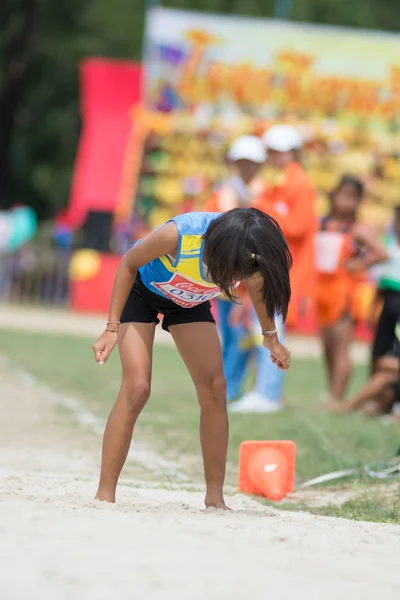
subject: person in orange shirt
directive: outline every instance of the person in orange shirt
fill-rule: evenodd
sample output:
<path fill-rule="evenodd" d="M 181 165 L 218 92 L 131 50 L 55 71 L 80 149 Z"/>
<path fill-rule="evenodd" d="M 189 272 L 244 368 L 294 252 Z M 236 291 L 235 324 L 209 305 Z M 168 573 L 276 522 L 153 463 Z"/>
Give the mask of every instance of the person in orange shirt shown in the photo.
<path fill-rule="evenodd" d="M 328 377 L 329 403 L 328 407 L 334 410 L 343 399 L 351 372 L 351 365 L 349 351 L 353 333 L 355 318 L 355 294 L 357 283 L 365 279 L 367 268 L 380 262 L 387 260 L 387 253 L 372 228 L 366 225 L 357 223 L 357 211 L 363 196 L 363 185 L 356 177 L 344 176 L 331 194 L 331 212 L 322 220 L 316 239 L 316 263 L 318 275 L 316 301 L 316 315 L 321 334 Z"/>
<path fill-rule="evenodd" d="M 225 212 L 236 207 L 251 207 L 254 203 L 257 194 L 262 188 L 262 180 L 257 176 L 266 159 L 266 154 L 263 142 L 259 137 L 245 135 L 234 140 L 226 155 L 231 168 L 231 175 L 218 186 L 203 208 L 207 212 Z M 251 337 L 251 325 L 247 316 L 250 311 L 245 311 L 243 306 L 234 304 L 222 296 L 215 301 L 222 341 L 223 359 L 225 376 L 227 383 L 227 398 L 228 402 L 235 400 L 241 395 L 250 356 L 249 342 Z M 245 291 L 241 287 L 238 291 L 238 295 L 245 300 Z M 239 309 L 240 317 L 234 318 Z"/>
<path fill-rule="evenodd" d="M 315 256 L 315 235 L 318 229 L 318 219 L 316 210 L 315 191 L 312 182 L 298 160 L 302 144 L 302 137 L 296 129 L 288 125 L 276 125 L 267 130 L 263 137 L 268 157 L 267 161 L 277 172 L 276 180 L 271 183 L 267 183 L 255 206 L 275 218 L 281 227 L 290 249 L 293 257 L 293 265 L 291 273 L 292 298 L 287 323 L 290 327 L 296 324 L 304 309 L 307 300 L 312 300 L 315 295 L 316 283 Z"/>

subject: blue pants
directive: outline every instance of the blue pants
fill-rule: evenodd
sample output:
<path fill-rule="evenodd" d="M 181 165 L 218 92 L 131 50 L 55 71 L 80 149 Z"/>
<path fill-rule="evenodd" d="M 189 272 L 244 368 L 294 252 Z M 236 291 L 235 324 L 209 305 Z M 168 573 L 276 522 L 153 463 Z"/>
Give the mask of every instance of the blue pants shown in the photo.
<path fill-rule="evenodd" d="M 284 381 L 284 371 L 277 368 L 275 364 L 271 361 L 269 351 L 262 345 L 256 346 L 256 379 L 254 391 L 273 402 L 279 403 L 282 397 Z M 279 339 L 282 344 L 284 338 L 284 326 L 282 317 L 277 315 L 275 319 L 279 334 Z"/>
<path fill-rule="evenodd" d="M 277 369 L 270 359 L 270 353 L 262 344 L 251 347 L 244 345 L 245 340 L 249 337 L 249 332 L 243 324 L 233 327 L 229 324 L 229 317 L 233 307 L 231 302 L 224 300 L 217 300 L 218 319 L 222 338 L 222 351 L 225 377 L 227 382 L 227 398 L 229 402 L 241 397 L 249 363 L 252 354 L 256 359 L 256 379 L 254 391 L 272 401 L 280 402 L 282 394 L 284 379 L 284 372 Z M 276 320 L 281 342 L 283 338 L 283 323 L 281 317 L 277 316 Z M 255 328 L 259 329 L 258 321 L 254 311 Z"/>
<path fill-rule="evenodd" d="M 250 352 L 246 349 L 242 349 L 242 341 L 247 335 L 246 328 L 242 325 L 232 327 L 229 322 L 229 318 L 234 304 L 230 301 L 218 299 L 216 302 L 218 313 L 218 318 L 220 330 L 222 338 L 222 352 L 225 378 L 227 382 L 227 400 L 231 401 L 239 398 L 242 392 L 247 367 L 250 357 Z"/>

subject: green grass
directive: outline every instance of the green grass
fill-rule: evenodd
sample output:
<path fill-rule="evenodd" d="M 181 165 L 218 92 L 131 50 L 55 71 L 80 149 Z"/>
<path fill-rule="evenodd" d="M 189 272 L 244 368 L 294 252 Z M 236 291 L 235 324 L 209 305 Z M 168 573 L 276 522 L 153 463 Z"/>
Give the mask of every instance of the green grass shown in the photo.
<path fill-rule="evenodd" d="M 326 506 L 311 507 L 306 504 L 287 504 L 281 507 L 290 510 L 311 512 L 316 515 L 345 518 L 353 520 L 396 524 L 400 524 L 400 490 L 394 493 L 375 492 L 372 490 L 357 493 L 353 499 L 345 501 L 341 506 L 329 502 Z"/>
<path fill-rule="evenodd" d="M 334 416 L 323 411 L 319 399 L 324 386 L 322 366 L 317 360 L 295 359 L 288 375 L 285 393 L 288 408 L 276 415 L 230 415 L 230 430 L 229 462 L 236 464 L 240 442 L 249 439 L 291 439 L 297 443 L 297 479 L 301 481 L 332 471 L 392 457 L 400 442 L 399 430 L 390 425 L 383 426 L 379 420 L 367 420 L 358 415 Z M 94 363 L 89 340 L 59 335 L 43 335 L 2 331 L 0 337 L 0 352 L 39 379 L 59 390 L 79 396 L 90 410 L 103 417 L 107 416 L 117 393 L 120 379 L 120 369 L 117 352 L 103 368 Z M 150 434 L 159 448 L 178 453 L 199 453 L 198 424 L 199 413 L 192 383 L 178 354 L 173 347 L 156 347 L 154 353 L 153 385 L 152 396 L 140 419 L 141 427 Z M 344 516 L 363 515 L 368 508 L 363 499 L 356 503 L 359 509 L 348 503 L 339 512 Z M 364 368 L 355 367 L 353 388 L 361 383 L 365 375 Z M 400 521 L 398 502 L 393 509 Z M 327 507 L 328 514 L 335 514 L 336 509 Z M 316 513 L 322 509 L 312 509 Z"/>

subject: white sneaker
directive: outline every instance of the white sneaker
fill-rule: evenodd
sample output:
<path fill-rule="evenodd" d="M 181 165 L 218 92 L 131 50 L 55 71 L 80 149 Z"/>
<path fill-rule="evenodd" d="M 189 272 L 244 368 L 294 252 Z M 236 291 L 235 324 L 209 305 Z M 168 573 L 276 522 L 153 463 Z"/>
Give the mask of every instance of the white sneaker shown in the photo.
<path fill-rule="evenodd" d="M 282 405 L 278 402 L 274 402 L 258 393 L 253 391 L 246 393 L 240 400 L 229 403 L 229 411 L 239 413 L 274 413 L 279 411 L 282 409 Z"/>

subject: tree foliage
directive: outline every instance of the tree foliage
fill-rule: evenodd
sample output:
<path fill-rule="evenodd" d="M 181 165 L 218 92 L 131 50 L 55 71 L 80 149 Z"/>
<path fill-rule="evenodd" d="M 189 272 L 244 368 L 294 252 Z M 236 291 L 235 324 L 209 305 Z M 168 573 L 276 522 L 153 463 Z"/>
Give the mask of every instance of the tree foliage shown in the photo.
<path fill-rule="evenodd" d="M 0 209 L 22 201 L 34 206 L 42 216 L 49 215 L 67 203 L 73 162 L 79 130 L 79 113 L 78 66 L 81 59 L 89 55 L 136 59 L 140 59 L 144 16 L 144 0 L 72 0 L 62 3 L 51 0 L 1 0 L 0 13 Z M 400 13 L 397 0 L 292 0 L 292 18 L 296 20 L 400 31 Z M 275 0 L 164 0 L 163 5 L 168 7 L 233 14 L 270 17 L 274 14 Z M 157 4 L 154 0 L 147 0 L 148 4 Z"/>

